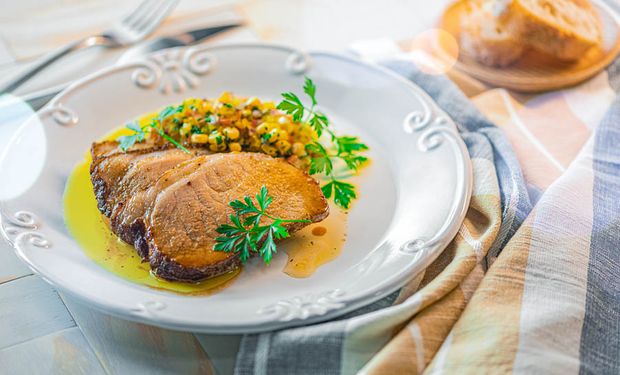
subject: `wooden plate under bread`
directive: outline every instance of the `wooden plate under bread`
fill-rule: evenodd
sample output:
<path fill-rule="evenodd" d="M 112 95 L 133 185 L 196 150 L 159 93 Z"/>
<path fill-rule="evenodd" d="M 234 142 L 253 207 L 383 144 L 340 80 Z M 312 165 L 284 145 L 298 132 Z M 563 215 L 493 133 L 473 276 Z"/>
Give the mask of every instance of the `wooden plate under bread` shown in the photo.
<path fill-rule="evenodd" d="M 577 84 L 593 76 L 609 65 L 620 52 L 620 18 L 617 13 L 601 1 L 597 0 L 592 2 L 600 16 L 603 32 L 603 48 L 593 48 L 582 58 L 574 62 L 563 62 L 542 53 L 530 49 L 515 63 L 508 67 L 500 68 L 484 66 L 472 57 L 460 52 L 454 68 L 488 84 L 524 92 L 536 92 L 559 89 Z M 465 1 L 461 0 L 454 3 L 446 9 L 439 23 L 439 27 L 449 33 L 458 41 L 460 30 L 460 20 Z M 443 38 L 437 38 L 435 47 L 439 49 L 438 55 L 447 57 L 455 53 L 453 45 L 454 41 Z"/>

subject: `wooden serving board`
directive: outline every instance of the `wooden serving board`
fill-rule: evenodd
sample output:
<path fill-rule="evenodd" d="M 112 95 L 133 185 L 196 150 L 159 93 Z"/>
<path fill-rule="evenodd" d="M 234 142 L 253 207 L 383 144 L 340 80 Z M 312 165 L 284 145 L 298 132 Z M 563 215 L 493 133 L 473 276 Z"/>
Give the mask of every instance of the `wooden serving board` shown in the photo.
<path fill-rule="evenodd" d="M 620 16 L 601 1 L 591 1 L 599 13 L 602 24 L 603 34 L 603 48 L 594 48 L 587 52 L 583 58 L 574 62 L 562 62 L 548 55 L 529 49 L 517 62 L 510 66 L 502 68 L 490 67 L 480 64 L 472 57 L 459 50 L 455 52 L 459 55 L 454 64 L 455 69 L 491 85 L 523 92 L 538 92 L 558 89 L 577 84 L 593 76 L 609 65 L 620 52 Z M 448 7 L 439 21 L 439 28 L 449 32 L 458 43 L 460 31 L 460 20 L 466 0 L 459 0 Z M 439 57 L 454 54 L 454 48 L 446 44 L 446 38 L 438 38 L 434 47 Z"/>

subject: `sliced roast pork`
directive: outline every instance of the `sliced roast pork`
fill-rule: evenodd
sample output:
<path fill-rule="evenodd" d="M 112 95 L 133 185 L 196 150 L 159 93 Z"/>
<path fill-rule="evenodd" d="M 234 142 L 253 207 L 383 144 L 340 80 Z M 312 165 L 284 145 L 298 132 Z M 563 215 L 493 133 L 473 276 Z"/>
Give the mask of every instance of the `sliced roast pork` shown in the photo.
<path fill-rule="evenodd" d="M 157 150 L 132 150 L 124 154 L 94 144 L 91 177 L 101 212 L 110 218 L 111 229 L 122 239 L 134 245 L 145 261 L 149 261 L 154 273 L 165 279 L 185 281 L 198 281 L 225 273 L 240 266 L 236 254 L 213 251 L 217 226 L 228 222 L 233 210 L 228 203 L 233 200 L 255 195 L 264 184 L 274 199 L 268 210 L 271 215 L 287 219 L 321 221 L 329 214 L 328 205 L 317 182 L 301 170 L 283 160 L 256 153 L 232 153 L 195 156 L 186 154 L 177 149 Z M 307 223 L 293 223 L 287 227 L 289 234 L 303 227 Z M 96 149 L 106 149 L 105 153 L 96 156 Z"/>

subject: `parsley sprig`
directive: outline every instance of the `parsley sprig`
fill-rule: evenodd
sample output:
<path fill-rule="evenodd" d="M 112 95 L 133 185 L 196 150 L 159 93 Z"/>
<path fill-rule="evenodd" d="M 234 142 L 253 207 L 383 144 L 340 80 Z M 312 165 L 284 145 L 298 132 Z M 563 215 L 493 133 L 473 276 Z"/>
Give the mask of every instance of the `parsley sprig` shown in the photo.
<path fill-rule="evenodd" d="M 118 137 L 119 146 L 121 150 L 126 151 L 136 143 L 144 140 L 148 131 L 154 130 L 162 137 L 189 155 L 189 150 L 164 132 L 163 127 L 163 123 L 165 119 L 174 114 L 183 111 L 184 107 L 181 105 L 179 106 L 169 106 L 165 108 L 159 113 L 157 117 L 153 118 L 150 124 L 142 126 L 136 121 L 133 122 L 126 125 L 126 128 L 134 132 L 132 134 Z"/>
<path fill-rule="evenodd" d="M 306 77 L 303 90 L 310 100 L 310 106 L 305 105 L 297 95 L 291 92 L 282 93 L 283 100 L 278 104 L 277 108 L 292 116 L 294 121 L 307 123 L 316 133 L 320 137 L 326 132 L 331 142 L 326 147 L 319 140 L 305 146 L 309 159 L 309 174 L 324 174 L 329 180 L 321 188 L 324 195 L 329 199 L 333 196 L 334 202 L 339 206 L 346 209 L 350 207 L 350 202 L 357 197 L 354 186 L 337 177 L 334 171 L 336 163 L 341 162 L 350 170 L 356 171 L 369 159 L 359 153 L 368 150 L 368 146 L 360 141 L 358 137 L 348 136 L 339 136 L 334 132 L 326 115 L 317 109 L 316 86 L 310 78 Z"/>
<path fill-rule="evenodd" d="M 215 229 L 221 236 L 216 238 L 214 250 L 218 251 L 239 253 L 240 261 L 244 264 L 253 252 L 257 252 L 268 265 L 277 251 L 275 241 L 281 239 L 289 237 L 289 233 L 283 223 L 308 223 L 310 220 L 287 220 L 275 217 L 267 213 L 267 209 L 273 201 L 272 197 L 268 195 L 268 189 L 263 185 L 259 193 L 255 195 L 256 205 L 250 196 L 246 196 L 241 200 L 230 201 L 229 205 L 235 210 L 235 214 L 229 216 L 231 224 L 221 224 Z M 269 224 L 261 225 L 262 217 L 272 220 Z"/>

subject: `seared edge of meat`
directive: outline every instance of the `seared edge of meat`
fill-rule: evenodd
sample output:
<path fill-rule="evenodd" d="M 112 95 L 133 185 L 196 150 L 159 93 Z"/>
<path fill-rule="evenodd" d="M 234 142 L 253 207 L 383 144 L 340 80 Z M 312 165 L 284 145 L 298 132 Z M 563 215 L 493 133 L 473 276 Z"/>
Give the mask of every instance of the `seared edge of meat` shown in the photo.
<path fill-rule="evenodd" d="M 234 255 L 219 262 L 202 267 L 188 267 L 180 265 L 162 254 L 155 248 L 151 253 L 149 259 L 150 266 L 153 272 L 159 277 L 170 281 L 199 282 L 209 278 L 215 277 L 237 269 L 241 266 L 241 262 L 238 256 Z"/>
<path fill-rule="evenodd" d="M 146 250 L 145 254 L 149 254 L 149 260 L 151 268 L 154 274 L 163 279 L 171 281 L 198 282 L 227 273 L 241 267 L 241 262 L 237 254 L 231 255 L 231 257 L 211 265 L 203 267 L 189 267 L 181 265 L 163 254 L 158 250 L 156 246 L 148 246 L 147 242 L 143 237 L 140 246 L 146 246 Z M 290 235 L 310 224 L 304 223 L 291 223 L 285 226 Z M 326 218 L 329 214 L 329 208 L 323 213 L 313 218 L 312 223 L 319 222 Z M 253 257 L 259 253 L 252 253 Z M 145 250 L 142 249 L 137 252 L 144 251 Z M 147 237 L 149 236 L 147 230 Z M 142 255 L 143 259 L 146 257 Z"/>

